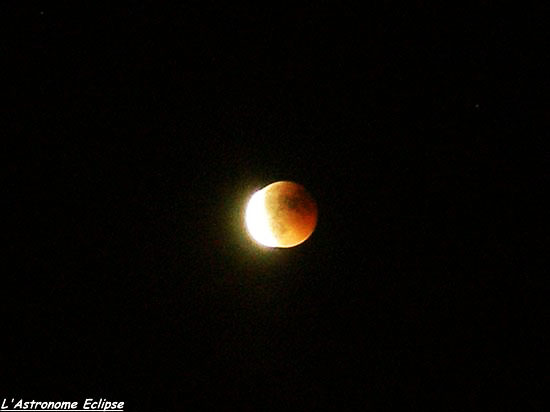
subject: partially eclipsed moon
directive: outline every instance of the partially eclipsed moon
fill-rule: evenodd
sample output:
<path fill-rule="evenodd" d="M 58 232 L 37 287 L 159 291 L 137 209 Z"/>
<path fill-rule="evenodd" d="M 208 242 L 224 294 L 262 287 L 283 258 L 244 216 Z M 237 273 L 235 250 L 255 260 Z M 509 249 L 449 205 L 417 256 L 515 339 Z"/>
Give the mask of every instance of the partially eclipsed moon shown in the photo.
<path fill-rule="evenodd" d="M 314 230 L 317 222 L 317 207 L 315 202 L 303 186 L 293 182 L 285 181 L 273 183 L 254 193 L 247 204 L 245 215 L 245 221 L 247 229 L 252 238 L 264 246 L 286 248 L 296 246 L 307 240 Z"/>

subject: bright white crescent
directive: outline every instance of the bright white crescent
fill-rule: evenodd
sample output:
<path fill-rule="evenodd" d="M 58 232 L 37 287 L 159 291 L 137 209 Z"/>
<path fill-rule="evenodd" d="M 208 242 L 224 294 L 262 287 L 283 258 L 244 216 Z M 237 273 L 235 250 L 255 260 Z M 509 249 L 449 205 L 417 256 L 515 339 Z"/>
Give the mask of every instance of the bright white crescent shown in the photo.
<path fill-rule="evenodd" d="M 270 247 L 277 247 L 277 241 L 270 228 L 268 212 L 267 212 L 265 204 L 265 197 L 266 193 L 265 190 L 260 190 L 253 194 L 248 203 L 245 214 L 245 220 L 247 229 L 252 238 L 262 245 Z"/>

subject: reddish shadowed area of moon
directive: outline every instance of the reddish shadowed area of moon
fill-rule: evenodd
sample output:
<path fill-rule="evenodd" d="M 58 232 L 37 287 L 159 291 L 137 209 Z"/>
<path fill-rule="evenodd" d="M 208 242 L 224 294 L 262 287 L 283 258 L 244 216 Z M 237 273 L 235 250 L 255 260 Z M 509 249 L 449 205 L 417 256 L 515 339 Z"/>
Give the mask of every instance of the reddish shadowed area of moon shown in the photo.
<path fill-rule="evenodd" d="M 276 238 L 278 247 L 290 247 L 295 246 L 305 241 L 313 232 L 316 226 L 318 213 L 316 202 L 301 184 L 288 181 L 281 181 L 268 185 L 265 189 L 265 206 L 272 234 Z"/>

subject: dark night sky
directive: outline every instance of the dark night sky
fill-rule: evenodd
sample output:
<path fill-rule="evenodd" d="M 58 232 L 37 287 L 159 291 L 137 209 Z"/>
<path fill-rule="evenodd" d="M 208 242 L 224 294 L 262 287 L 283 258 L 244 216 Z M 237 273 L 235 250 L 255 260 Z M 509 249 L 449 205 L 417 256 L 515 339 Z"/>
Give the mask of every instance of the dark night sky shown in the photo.
<path fill-rule="evenodd" d="M 536 104 L 549 82 L 541 64 L 549 49 L 534 47 L 545 23 L 545 10 L 505 9 L 484 1 L 473 7 L 428 6 L 422 2 L 374 2 L 362 9 L 319 1 L 303 7 L 242 8 L 197 2 L 166 6 L 140 1 L 131 6 L 2 6 L 8 32 L 2 49 L 10 72 L 3 90 L 10 107 L 3 129 L 5 162 L 4 196 L 8 260 L 2 288 L 9 296 L 1 301 L 3 341 L 0 396 L 50 400 L 79 400 L 92 396 L 127 402 L 126 410 L 261 410 L 278 402 L 304 410 L 325 407 L 341 410 L 348 404 L 367 410 L 393 410 L 403 401 L 411 410 L 542 409 L 539 354 L 545 345 L 535 317 L 543 310 L 543 287 L 532 275 L 541 262 L 528 242 L 544 232 L 527 221 L 543 207 L 520 210 L 542 188 L 543 170 L 522 165 L 528 150 L 527 137 L 543 140 L 534 120 L 550 111 Z M 316 197 L 321 214 L 314 236 L 296 249 L 265 251 L 249 241 L 241 222 L 244 203 L 253 190 L 280 179 L 300 181 Z"/>

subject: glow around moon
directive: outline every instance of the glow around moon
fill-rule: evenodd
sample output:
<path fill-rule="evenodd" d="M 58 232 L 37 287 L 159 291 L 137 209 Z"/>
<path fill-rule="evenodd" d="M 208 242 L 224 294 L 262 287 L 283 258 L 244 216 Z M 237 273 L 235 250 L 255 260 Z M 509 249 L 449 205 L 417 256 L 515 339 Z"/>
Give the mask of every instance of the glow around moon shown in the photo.
<path fill-rule="evenodd" d="M 248 232 L 253 239 L 264 246 L 271 247 L 289 248 L 301 244 L 311 236 L 315 228 L 317 220 L 317 207 L 315 202 L 303 186 L 293 182 L 285 181 L 273 183 L 254 193 L 248 202 L 245 213 L 245 221 Z"/>

